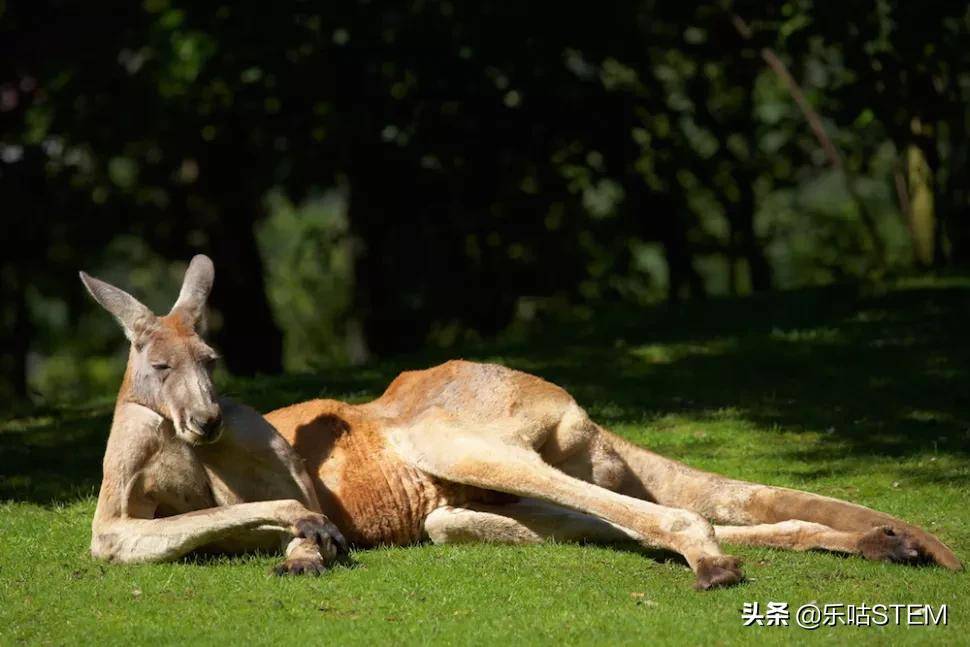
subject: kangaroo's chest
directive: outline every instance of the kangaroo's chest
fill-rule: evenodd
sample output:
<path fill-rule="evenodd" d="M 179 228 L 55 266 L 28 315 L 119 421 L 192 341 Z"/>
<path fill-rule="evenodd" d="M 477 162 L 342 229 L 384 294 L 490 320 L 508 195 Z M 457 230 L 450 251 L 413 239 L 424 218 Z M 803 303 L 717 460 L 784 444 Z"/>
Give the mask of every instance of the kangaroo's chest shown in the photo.
<path fill-rule="evenodd" d="M 145 481 L 149 497 L 157 506 L 155 517 L 164 517 L 208 508 L 262 500 L 296 498 L 292 489 L 281 489 L 278 484 L 282 479 L 275 465 L 264 465 L 257 453 L 247 451 L 231 442 L 221 442 L 213 446 L 191 447 L 175 439 L 165 440 L 153 457 L 151 465 L 146 471 Z"/>
<path fill-rule="evenodd" d="M 156 505 L 155 517 L 164 517 L 212 507 L 223 504 L 215 496 L 203 463 L 197 458 L 189 447 L 178 441 L 165 443 L 154 455 L 151 466 L 146 470 L 145 477 L 146 494 Z"/>
<path fill-rule="evenodd" d="M 150 490 L 150 498 L 158 505 L 155 516 L 162 517 L 214 507 L 232 505 L 246 502 L 301 498 L 300 492 L 286 468 L 268 447 L 253 448 L 235 443 L 228 438 L 214 445 L 199 447 L 190 447 L 177 441 L 164 446 L 155 456 L 147 480 Z"/>

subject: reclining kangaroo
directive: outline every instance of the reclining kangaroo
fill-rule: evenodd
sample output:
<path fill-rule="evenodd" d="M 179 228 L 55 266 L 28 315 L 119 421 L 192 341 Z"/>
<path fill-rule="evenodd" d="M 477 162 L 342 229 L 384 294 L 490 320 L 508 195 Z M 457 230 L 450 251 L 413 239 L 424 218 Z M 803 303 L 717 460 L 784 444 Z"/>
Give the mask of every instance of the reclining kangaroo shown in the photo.
<path fill-rule="evenodd" d="M 565 390 L 532 375 L 499 366 L 453 361 L 430 369 L 400 374 L 380 398 L 359 406 L 325 399 L 302 402 L 261 416 L 251 409 L 216 397 L 209 372 L 216 356 L 197 331 L 215 271 L 207 256 L 195 256 L 189 265 L 178 300 L 168 315 L 159 317 L 123 290 L 80 273 L 93 298 L 119 320 L 131 343 L 127 369 L 118 398 L 103 465 L 103 480 L 93 523 L 92 552 L 95 557 L 122 562 L 172 561 L 194 551 L 286 550 L 280 573 L 319 572 L 348 545 L 410 544 L 429 537 L 435 543 L 476 541 L 507 542 L 631 540 L 680 553 L 695 573 L 697 589 L 733 585 L 743 578 L 737 559 L 722 552 L 719 542 L 803 550 L 824 549 L 895 562 L 936 563 L 955 571 L 963 568 L 955 555 L 933 535 L 891 516 L 858 505 L 800 491 L 745 482 L 693 469 L 627 442 L 596 425 Z"/>

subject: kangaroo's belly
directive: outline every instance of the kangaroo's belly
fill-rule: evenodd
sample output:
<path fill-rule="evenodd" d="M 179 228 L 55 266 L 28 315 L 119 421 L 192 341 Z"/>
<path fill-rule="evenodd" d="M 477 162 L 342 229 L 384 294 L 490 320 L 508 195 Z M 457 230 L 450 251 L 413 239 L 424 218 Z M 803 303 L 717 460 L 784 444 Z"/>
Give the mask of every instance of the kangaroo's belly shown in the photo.
<path fill-rule="evenodd" d="M 469 500 L 488 499 L 487 494 L 478 489 L 437 479 L 406 464 L 386 444 L 380 430 L 381 420 L 362 408 L 331 400 L 314 400 L 271 412 L 265 417 L 295 449 L 305 461 L 323 511 L 341 530 L 350 542 L 360 546 L 404 545 L 420 541 L 424 536 L 424 520 L 431 511 L 444 505 L 459 505 Z"/>

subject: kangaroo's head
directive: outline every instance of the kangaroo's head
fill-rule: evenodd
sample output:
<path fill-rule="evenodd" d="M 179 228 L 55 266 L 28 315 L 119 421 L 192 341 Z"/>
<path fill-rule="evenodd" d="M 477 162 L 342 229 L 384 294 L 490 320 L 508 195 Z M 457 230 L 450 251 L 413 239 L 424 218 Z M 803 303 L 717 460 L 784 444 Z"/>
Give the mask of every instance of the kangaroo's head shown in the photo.
<path fill-rule="evenodd" d="M 205 255 L 196 255 L 187 270 L 179 296 L 171 311 L 166 316 L 157 316 L 144 305 L 125 291 L 81 272 L 81 280 L 95 300 L 118 320 L 131 344 L 125 383 L 118 399 L 143 405 L 171 421 L 178 437 L 193 446 L 216 441 L 222 432 L 222 417 L 210 374 L 218 355 L 198 336 L 206 301 L 214 280 L 213 262 Z"/>

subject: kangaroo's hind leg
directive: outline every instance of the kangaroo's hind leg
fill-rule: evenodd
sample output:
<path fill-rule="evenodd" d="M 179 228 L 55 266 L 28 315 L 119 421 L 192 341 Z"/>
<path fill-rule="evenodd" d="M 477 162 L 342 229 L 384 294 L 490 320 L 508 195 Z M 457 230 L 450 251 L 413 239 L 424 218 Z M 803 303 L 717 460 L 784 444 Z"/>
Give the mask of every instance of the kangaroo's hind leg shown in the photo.
<path fill-rule="evenodd" d="M 434 510 L 425 520 L 425 532 L 435 544 L 456 543 L 536 544 L 547 541 L 568 542 L 612 543 L 626 541 L 639 541 L 639 537 L 634 532 L 594 516 L 536 500 L 524 499 L 514 503 L 497 505 L 493 504 L 470 504 L 460 507 L 447 506 Z"/>
<path fill-rule="evenodd" d="M 634 531 L 594 516 L 536 500 L 525 499 L 511 504 L 470 504 L 460 507 L 447 506 L 433 511 L 425 521 L 425 531 L 434 543 L 468 543 L 533 544 L 547 541 L 605 543 L 642 540 Z M 841 531 L 818 523 L 798 520 L 789 520 L 775 523 L 744 526 L 713 525 L 716 541 L 745 546 L 758 546 L 799 551 L 820 550 L 860 555 L 867 559 L 900 562 L 918 559 L 918 546 L 906 535 L 900 535 L 887 526 L 874 527 L 868 530 Z"/>
<path fill-rule="evenodd" d="M 962 570 L 961 562 L 945 544 L 928 532 L 887 514 L 845 501 L 791 489 L 741 481 L 702 471 L 656 454 L 600 429 L 603 436 L 628 467 L 627 476 L 618 491 L 634 496 L 647 497 L 664 505 L 682 507 L 696 512 L 718 524 L 733 526 L 755 526 L 761 530 L 725 530 L 717 536 L 728 541 L 726 534 L 732 534 L 730 541 L 775 541 L 777 546 L 795 535 L 819 536 L 818 527 L 846 533 L 840 540 L 846 547 L 842 551 L 861 554 L 872 559 L 918 563 L 935 563 L 952 570 Z M 804 526 L 779 524 L 792 520 L 812 523 Z M 835 534 L 827 538 L 835 542 Z"/>
<path fill-rule="evenodd" d="M 425 519 L 425 532 L 435 544 L 469 543 L 534 544 L 550 541 L 563 542 L 615 543 L 641 540 L 635 532 L 594 516 L 533 500 L 523 500 L 516 503 L 499 505 L 487 504 L 471 504 L 461 507 L 445 506 L 434 511 Z M 899 536 L 886 526 L 866 531 L 839 531 L 820 524 L 796 520 L 749 526 L 714 526 L 717 541 L 746 546 L 758 546 L 800 551 L 819 550 L 861 555 L 869 559 L 892 561 L 903 561 L 917 557 L 917 548 Z"/>
<path fill-rule="evenodd" d="M 748 526 L 714 526 L 716 536 L 719 541 L 741 545 L 770 547 L 800 551 L 820 550 L 859 555 L 872 560 L 898 562 L 907 562 L 919 559 L 919 546 L 910 535 L 898 535 L 890 526 L 875 527 L 865 531 L 842 531 L 817 523 L 799 520 L 790 520 L 769 524 L 760 524 Z"/>
<path fill-rule="evenodd" d="M 570 476 L 546 463 L 535 449 L 516 445 L 510 440 L 500 440 L 490 430 L 473 428 L 453 422 L 443 411 L 424 416 L 412 426 L 393 429 L 389 435 L 393 447 L 403 459 L 419 469 L 444 480 L 540 500 L 595 516 L 635 532 L 644 545 L 673 550 L 683 555 L 697 576 L 697 587 L 702 589 L 735 584 L 743 578 L 737 560 L 722 553 L 715 539 L 713 527 L 698 514 L 685 510 L 666 507 L 624 495 Z M 525 428 L 520 434 L 506 433 L 504 438 L 531 437 Z"/>
<path fill-rule="evenodd" d="M 566 407 L 555 431 L 540 450 L 546 460 L 568 474 L 618 492 L 652 501 L 658 504 L 695 511 L 713 521 L 717 540 L 743 545 L 767 546 L 795 550 L 819 549 L 860 555 L 868 559 L 897 562 L 937 561 L 951 567 L 956 558 L 932 535 L 889 516 L 854 504 L 808 493 L 738 481 L 700 471 L 657 455 L 608 433 L 591 421 L 580 407 Z"/>

